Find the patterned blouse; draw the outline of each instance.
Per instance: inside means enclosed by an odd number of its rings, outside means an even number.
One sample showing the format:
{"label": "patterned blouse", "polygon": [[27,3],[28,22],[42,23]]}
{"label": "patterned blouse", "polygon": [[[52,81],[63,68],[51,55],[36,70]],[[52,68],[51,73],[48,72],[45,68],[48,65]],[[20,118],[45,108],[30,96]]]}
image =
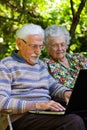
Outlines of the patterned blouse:
{"label": "patterned blouse", "polygon": [[80,69],[87,69],[87,59],[82,55],[78,53],[70,53],[72,54],[66,53],[66,56],[70,65],[70,68],[67,68],[57,61],[55,61],[50,57],[44,58],[43,61],[48,65],[48,69],[51,75],[60,83],[64,85],[69,88],[73,88],[76,80],[76,78],[78,74]]}

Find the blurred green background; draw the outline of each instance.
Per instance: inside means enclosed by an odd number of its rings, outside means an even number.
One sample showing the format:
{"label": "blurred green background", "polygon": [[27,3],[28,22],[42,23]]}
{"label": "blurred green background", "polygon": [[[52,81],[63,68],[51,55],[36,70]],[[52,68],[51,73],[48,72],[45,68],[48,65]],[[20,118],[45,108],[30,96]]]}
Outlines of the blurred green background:
{"label": "blurred green background", "polygon": [[[53,24],[64,25],[70,32],[71,37],[72,37],[70,45],[68,51],[71,52],[78,52],[83,53],[86,57],[87,55],[87,0],[0,0],[0,59],[5,58],[3,57],[9,56],[13,49],[15,49],[15,31],[24,24],[28,23],[32,23],[39,24],[45,29],[48,26]],[[45,49],[42,52],[41,58],[47,55],[47,53]]]}

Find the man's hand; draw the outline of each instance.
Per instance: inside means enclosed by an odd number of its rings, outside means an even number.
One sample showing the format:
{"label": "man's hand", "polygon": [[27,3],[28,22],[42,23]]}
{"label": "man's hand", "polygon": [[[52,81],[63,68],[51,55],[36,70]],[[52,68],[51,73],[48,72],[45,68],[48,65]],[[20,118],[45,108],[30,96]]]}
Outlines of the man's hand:
{"label": "man's hand", "polygon": [[44,102],[36,103],[36,109],[39,110],[49,110],[58,111],[62,111],[66,109],[59,103],[52,100],[50,101]]}
{"label": "man's hand", "polygon": [[72,93],[72,90],[68,90],[64,92],[64,96],[66,103],[67,104],[68,104],[70,97]]}

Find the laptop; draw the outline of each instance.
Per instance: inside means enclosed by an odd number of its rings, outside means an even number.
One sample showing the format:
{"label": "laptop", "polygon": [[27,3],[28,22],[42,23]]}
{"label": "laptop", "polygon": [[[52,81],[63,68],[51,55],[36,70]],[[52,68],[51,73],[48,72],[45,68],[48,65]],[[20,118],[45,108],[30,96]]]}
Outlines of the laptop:
{"label": "laptop", "polygon": [[81,69],[79,72],[78,76],[76,80],[76,82],[73,89],[70,99],[65,111],[62,112],[48,111],[37,110],[36,112],[36,110],[32,111],[28,111],[31,113],[42,114],[52,114],[61,115],[74,113],[77,114],[82,115],[86,113],[87,115],[87,69]]}

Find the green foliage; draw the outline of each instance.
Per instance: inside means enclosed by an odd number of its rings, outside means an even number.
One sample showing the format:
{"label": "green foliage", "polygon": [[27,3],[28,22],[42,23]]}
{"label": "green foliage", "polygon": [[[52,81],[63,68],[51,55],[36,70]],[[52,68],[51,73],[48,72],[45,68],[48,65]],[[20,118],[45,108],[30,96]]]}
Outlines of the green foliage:
{"label": "green foliage", "polygon": [[[54,24],[58,24],[65,25],[69,31],[72,23],[72,13],[70,5],[70,0],[0,0],[0,26],[1,24],[0,33],[0,38],[3,38],[3,42],[0,42],[0,59],[11,54],[12,50],[16,49],[15,48],[15,31],[24,24],[29,23],[33,23],[40,24],[44,29],[48,26]],[[74,51],[85,52],[87,51],[87,13],[87,0],[84,8],[81,13],[79,22],[75,32],[75,36],[73,40],[73,43],[71,43],[70,51]],[[76,12],[77,11],[81,0],[75,1],[77,0],[73,0],[74,4],[74,8]],[[43,49],[41,57],[43,57],[48,54],[47,53],[45,49],[44,51]]]}
{"label": "green foliage", "polygon": [[48,55],[48,53],[46,49],[43,49],[41,55],[40,54],[40,59],[42,59]]}

